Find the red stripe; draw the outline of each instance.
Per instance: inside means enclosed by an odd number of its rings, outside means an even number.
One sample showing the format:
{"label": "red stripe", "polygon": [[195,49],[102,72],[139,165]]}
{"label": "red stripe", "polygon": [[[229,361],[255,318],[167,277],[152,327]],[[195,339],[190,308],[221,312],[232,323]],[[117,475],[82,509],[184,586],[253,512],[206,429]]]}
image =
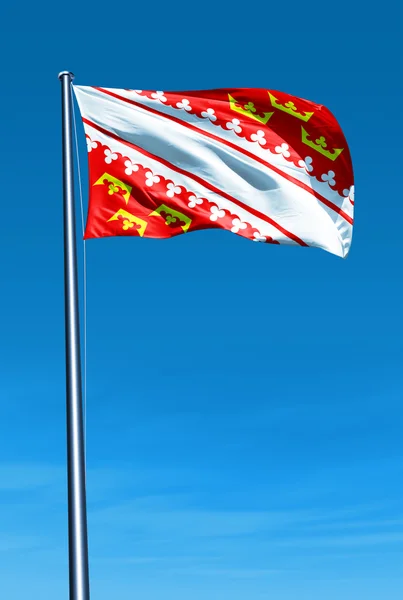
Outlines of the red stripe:
{"label": "red stripe", "polygon": [[136,150],[142,154],[163,164],[170,169],[179,173],[188,178],[192,179],[204,187],[234,203],[248,212],[272,225],[286,236],[302,246],[308,246],[308,244],[295,235],[284,228],[268,216],[247,205],[231,196],[198,176],[183,169],[158,156],[157,156],[109,131],[83,117],[83,122],[104,134]]}
{"label": "red stripe", "polygon": [[93,89],[127,103],[145,110],[153,114],[166,118],[191,130],[210,138],[231,148],[260,163],[312,195],[322,203],[345,219],[349,223],[353,226],[353,219],[339,207],[314,190],[308,185],[282,171],[277,167],[267,162],[259,157],[231,142],[197,127],[178,118],[159,111],[153,108],[130,99],[124,97],[103,88],[94,86]]}

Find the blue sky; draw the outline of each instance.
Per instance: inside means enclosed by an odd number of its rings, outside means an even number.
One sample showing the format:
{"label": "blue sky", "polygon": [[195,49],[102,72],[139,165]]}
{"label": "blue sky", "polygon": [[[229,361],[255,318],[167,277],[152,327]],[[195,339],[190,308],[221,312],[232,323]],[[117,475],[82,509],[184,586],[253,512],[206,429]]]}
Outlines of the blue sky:
{"label": "blue sky", "polygon": [[[257,2],[250,5],[209,2],[118,4],[72,1],[63,10],[54,4],[10,4],[3,10],[0,45],[3,57],[2,134],[1,310],[0,386],[0,591],[7,600],[67,598],[67,567],[61,163],[59,70],[74,70],[77,84],[169,90],[235,86],[276,88],[327,105],[340,121],[352,151],[356,182],[356,222],[351,253],[345,261],[319,250],[264,246],[224,232],[206,231],[165,241],[120,238],[88,241],[88,495],[92,593],[95,600],[212,600],[397,600],[403,593],[402,426],[402,217],[399,121],[402,87],[398,72],[398,9],[395,3],[385,2],[373,12],[362,1],[312,5]],[[84,135],[80,135],[80,152],[86,172]]]}

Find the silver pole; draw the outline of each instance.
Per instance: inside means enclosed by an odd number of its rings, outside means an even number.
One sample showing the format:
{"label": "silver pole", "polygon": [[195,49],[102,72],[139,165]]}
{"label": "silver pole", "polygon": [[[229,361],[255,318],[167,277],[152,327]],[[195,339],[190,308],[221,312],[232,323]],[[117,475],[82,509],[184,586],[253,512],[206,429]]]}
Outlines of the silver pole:
{"label": "silver pole", "polygon": [[71,82],[75,76],[71,73],[63,70],[59,75],[62,87],[62,118],[63,164],[64,226],[64,264],[65,300],[66,369],[67,444],[68,478],[68,507],[70,600],[90,600],[89,583],[85,470],[85,456],[83,427],[82,392],[80,346],[77,270],[73,160]]}

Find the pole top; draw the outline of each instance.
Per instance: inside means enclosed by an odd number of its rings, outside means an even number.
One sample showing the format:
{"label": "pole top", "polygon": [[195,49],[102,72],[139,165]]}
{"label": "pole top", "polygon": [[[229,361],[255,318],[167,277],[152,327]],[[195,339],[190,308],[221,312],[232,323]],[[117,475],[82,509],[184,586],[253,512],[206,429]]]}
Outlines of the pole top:
{"label": "pole top", "polygon": [[59,73],[58,78],[61,80],[64,76],[68,76],[72,82],[73,78],[74,80],[74,74],[72,72],[68,71],[63,71]]}

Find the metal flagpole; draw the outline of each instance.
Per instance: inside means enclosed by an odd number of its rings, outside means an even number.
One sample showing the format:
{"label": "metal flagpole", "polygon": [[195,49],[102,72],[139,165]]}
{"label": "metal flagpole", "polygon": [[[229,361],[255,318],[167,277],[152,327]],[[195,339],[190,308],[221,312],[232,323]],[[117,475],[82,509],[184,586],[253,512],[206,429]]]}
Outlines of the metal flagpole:
{"label": "metal flagpole", "polygon": [[79,319],[77,269],[73,163],[71,82],[75,76],[66,70],[59,74],[62,87],[62,121],[64,220],[64,260],[65,306],[66,364],[66,381],[68,490],[69,567],[70,600],[90,600],[89,581],[86,501],[85,460],[82,395]]}

